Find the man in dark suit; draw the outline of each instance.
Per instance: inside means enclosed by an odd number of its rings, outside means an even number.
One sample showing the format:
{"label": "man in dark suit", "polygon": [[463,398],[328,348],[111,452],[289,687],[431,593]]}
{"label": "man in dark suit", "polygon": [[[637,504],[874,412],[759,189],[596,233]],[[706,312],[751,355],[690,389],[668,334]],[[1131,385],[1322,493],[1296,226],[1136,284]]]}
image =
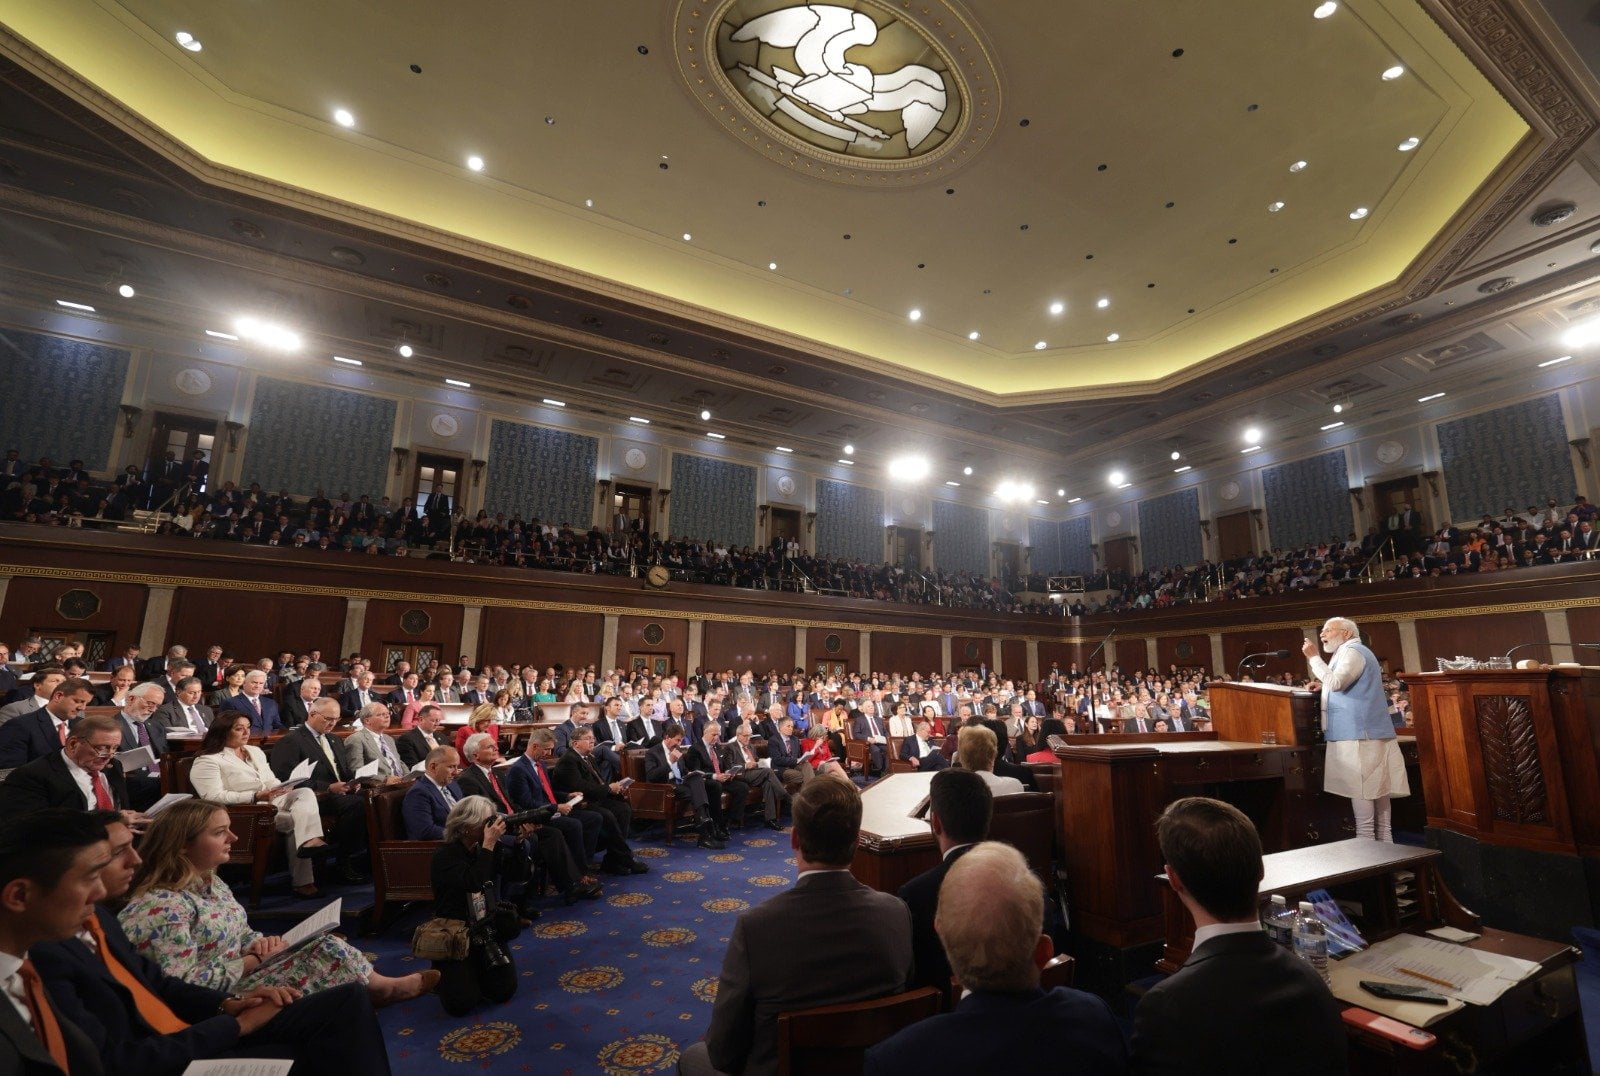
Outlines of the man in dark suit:
{"label": "man in dark suit", "polygon": [[423,762],[434,748],[449,743],[449,737],[438,731],[443,719],[442,710],[434,703],[419,708],[414,726],[401,734],[396,740],[396,747],[402,761],[408,769],[414,769],[419,762]]}
{"label": "man in dark suit", "polygon": [[308,675],[295,686],[295,690],[287,693],[279,710],[281,719],[285,727],[292,729],[304,723],[310,707],[322,696],[322,686],[319,678],[314,675]]}
{"label": "man in dark suit", "polygon": [[[614,754],[623,749],[631,738],[628,734],[629,721],[623,711],[623,705],[620,697],[613,696],[606,699],[601,713],[593,725],[598,743],[611,745],[609,750]],[[620,773],[620,755],[618,764]]]}
{"label": "man in dark suit", "polygon": [[174,645],[168,649],[166,653],[149,659],[143,663],[139,677],[141,682],[158,680],[166,674],[170,664],[180,660],[187,661],[187,649],[181,645]]}
{"label": "man in dark suit", "polygon": [[680,1072],[694,1076],[714,1072],[772,1073],[777,1066],[777,1016],[780,1012],[867,1000],[902,991],[910,973],[912,956],[910,916],[901,901],[862,885],[848,872],[859,834],[862,812],[860,795],[847,780],[826,777],[810,782],[794,800],[792,840],[799,878],[793,887],[742,913],[734,925],[722,964],[719,989],[705,1040],[687,1047],[680,1060]]}
{"label": "man in dark suit", "polygon": [[6,697],[12,700],[0,709],[0,726],[44,706],[60,683],[68,678],[63,668],[57,665],[32,666],[30,679],[19,682],[13,674],[12,687]]}
{"label": "man in dark suit", "polygon": [[402,814],[407,840],[442,840],[449,810],[466,795],[454,779],[461,770],[459,756],[454,748],[446,745],[435,748],[427,755],[423,776],[413,783],[402,801]]}
{"label": "man in dark suit", "polygon": [[902,739],[899,750],[899,758],[912,763],[914,767],[923,772],[930,772],[944,769],[950,766],[950,761],[942,752],[942,745],[932,741],[930,736],[931,726],[929,722],[924,720],[917,720],[914,724],[914,735]]}
{"label": "man in dark suit", "polygon": [[177,699],[172,703],[158,707],[151,720],[169,730],[177,730],[180,734],[202,736],[215,717],[214,711],[202,701],[202,681],[196,677],[187,677],[177,683],[178,692]]}
{"label": "man in dark suit", "polygon": [[1134,1069],[1144,1072],[1259,1072],[1344,1073],[1347,1069],[1347,1041],[1341,1017],[1342,1007],[1310,965],[1268,939],[1258,922],[1257,889],[1263,874],[1261,844],[1253,823],[1234,806],[1201,796],[1172,802],[1158,821],[1157,832],[1170,886],[1191,914],[1197,928],[1190,957],[1176,973],[1150,989],[1137,1005],[1132,1045]]}
{"label": "man in dark suit", "polygon": [[984,841],[951,866],[939,893],[937,922],[940,938],[956,977],[969,992],[953,1011],[917,1022],[868,1050],[864,1070],[873,1076],[916,1076],[928,1072],[1000,1072],[1025,1076],[1070,1072],[1114,1076],[1127,1070],[1127,1049],[1120,1029],[1107,1003],[1094,995],[1060,986],[1047,992],[1039,986],[1039,971],[1053,954],[1053,944],[1043,932],[1044,906],[1042,888],[1021,853],[1005,843]]}
{"label": "man in dark suit", "polygon": [[193,675],[200,679],[204,690],[209,691],[216,690],[222,685],[225,669],[223,661],[223,650],[221,646],[213,645],[208,649],[206,657],[195,665]]}
{"label": "man in dark suit", "polygon": [[941,863],[904,883],[896,894],[910,909],[914,960],[912,987],[930,986],[947,990],[952,971],[933,924],[941,885],[951,866],[970,848],[987,838],[992,811],[993,796],[985,782],[974,771],[947,769],[936,774],[931,781],[929,822],[941,853]]}
{"label": "man in dark suit", "polygon": [[122,733],[119,753],[135,750],[140,747],[148,747],[155,761],[150,765],[124,771],[131,807],[142,812],[161,797],[160,758],[167,750],[166,727],[151,721],[151,717],[161,704],[162,694],[159,685],[147,683],[136,686],[130,690],[117,717]]}
{"label": "man in dark suit", "polygon": [[141,648],[137,645],[126,646],[123,656],[111,659],[105,664],[105,670],[111,672],[125,665],[132,666],[137,674],[142,664],[139,656]]}
{"label": "man in dark suit", "polygon": [[220,711],[236,710],[250,717],[252,735],[268,735],[284,729],[277,704],[265,691],[267,674],[259,669],[254,669],[246,674],[240,694],[231,697],[221,704]]}
{"label": "man in dark suit", "polygon": [[[704,773],[708,800],[712,802],[712,818],[715,832],[721,840],[726,841],[732,828],[742,828],[751,783],[742,778],[740,765],[732,760],[722,742],[722,727],[716,723],[709,723],[703,731],[701,739],[688,744],[683,763],[688,773],[699,772]],[[720,801],[719,788],[727,797],[726,804],[717,809],[715,801]]]}
{"label": "man in dark suit", "polygon": [[80,717],[92,698],[92,688],[87,680],[74,678],[56,681],[44,705],[26,714],[12,719],[0,728],[0,769],[12,769],[48,755],[58,754],[67,741],[70,728]]}
{"label": "man in dark suit", "polygon": [[869,699],[861,699],[858,709],[852,711],[850,717],[851,738],[869,743],[871,775],[875,775],[883,772],[887,767],[887,729],[876,711],[875,704]]}
{"label": "man in dark suit", "polygon": [[600,868],[614,875],[647,874],[647,867],[636,859],[612,816],[557,793],[546,765],[552,751],[553,735],[547,728],[532,730],[525,754],[515,761],[506,775],[504,784],[508,794],[519,810],[551,806],[558,807],[559,817],[551,821],[566,838],[577,863],[590,864],[602,844],[606,851]]}
{"label": "man in dark suit", "polygon": [[615,741],[608,741],[591,717],[593,711],[586,706],[581,709],[575,707],[569,720],[554,727],[554,753],[557,758],[563,757],[570,749],[571,740],[578,730],[587,729],[594,735],[595,745],[590,758],[603,780],[608,783],[616,780],[620,777],[622,769],[621,759],[618,751],[619,743]]}
{"label": "man in dark suit", "polygon": [[387,702],[387,695],[379,696],[373,690],[374,677],[370,671],[364,669],[356,676],[353,688],[341,694],[339,701],[342,715],[353,717],[369,704],[375,701]]}
{"label": "man in dark suit", "polygon": [[336,816],[332,834],[342,853],[339,875],[341,880],[353,883],[362,880],[356,865],[356,857],[366,846],[365,801],[351,783],[352,772],[345,754],[343,742],[331,733],[338,720],[338,704],[330,699],[319,699],[312,704],[305,723],[292,730],[273,746],[269,762],[275,774],[284,781],[301,762],[309,759],[315,764],[306,785],[317,793],[322,812]]}
{"label": "man in dark suit", "polygon": [[121,768],[114,755],[121,745],[122,731],[117,717],[96,715],[84,718],[74,725],[65,745],[11,771],[0,785],[0,819],[11,819],[33,810],[63,806],[78,809],[130,810],[131,804]]}
{"label": "man in dark suit", "polygon": [[801,738],[795,734],[794,720],[786,715],[777,721],[777,736],[767,740],[767,755],[771,769],[778,777],[791,797],[802,787],[816,776],[815,766],[804,758],[805,751]]}
{"label": "man in dark suit", "polygon": [[591,757],[594,751],[594,733],[587,725],[573,733],[569,743],[569,750],[549,772],[556,792],[563,798],[575,791],[583,793],[585,806],[610,815],[619,832],[625,837],[631,834],[632,812],[626,797],[626,786],[621,780],[608,782],[603,780]]}
{"label": "man in dark suit", "polygon": [[645,751],[645,779],[650,782],[673,785],[676,800],[690,802],[698,835],[698,847],[719,850],[725,847],[725,830],[722,826],[721,788],[711,787],[705,772],[691,772],[694,768],[683,746],[684,730],[674,722],[669,721],[663,728],[660,741]]}
{"label": "man in dark suit", "polygon": [[[386,1046],[364,985],[349,984],[308,993],[281,987],[257,987],[234,995],[174,978],[132,947],[112,911],[101,903],[84,919],[78,936],[36,945],[29,952],[46,987],[57,1002],[57,1015],[84,1031],[102,1057],[115,1059],[118,1076],[145,1076],[178,1071],[194,1060],[237,1056],[305,1061],[307,1070],[388,1073]],[[140,864],[131,829],[116,815],[98,811],[87,816],[103,827],[111,858],[99,875],[108,902],[123,899]]]}

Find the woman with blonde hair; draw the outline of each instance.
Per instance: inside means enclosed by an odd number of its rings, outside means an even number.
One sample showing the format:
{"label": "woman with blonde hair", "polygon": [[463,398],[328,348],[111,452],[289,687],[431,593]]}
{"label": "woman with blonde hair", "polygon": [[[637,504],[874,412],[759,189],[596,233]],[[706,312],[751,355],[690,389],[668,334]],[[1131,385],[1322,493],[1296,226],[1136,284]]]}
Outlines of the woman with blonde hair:
{"label": "woman with blonde hair", "polygon": [[359,951],[328,933],[286,954],[282,938],[263,935],[249,927],[246,912],[215,871],[228,861],[235,839],[225,807],[193,798],[165,809],[151,823],[139,847],[143,863],[134,879],[129,902],[117,917],[130,941],[168,974],[194,984],[231,992],[269,985],[311,991],[357,982],[364,983],[375,1006],[409,1000],[434,989],[440,973],[431,970],[396,978],[377,973]]}
{"label": "woman with blonde hair", "polygon": [[497,722],[499,711],[493,703],[484,703],[476,707],[471,713],[466,724],[455,733],[454,745],[458,753],[462,752],[467,739],[478,733],[487,733],[498,743],[500,727]]}

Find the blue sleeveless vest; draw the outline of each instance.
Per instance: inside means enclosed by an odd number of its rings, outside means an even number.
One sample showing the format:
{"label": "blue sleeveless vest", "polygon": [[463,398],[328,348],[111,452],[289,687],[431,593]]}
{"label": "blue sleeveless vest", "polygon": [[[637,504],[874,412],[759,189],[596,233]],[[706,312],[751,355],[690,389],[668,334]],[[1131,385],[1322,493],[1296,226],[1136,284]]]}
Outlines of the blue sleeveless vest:
{"label": "blue sleeveless vest", "polygon": [[1396,737],[1396,733],[1390,718],[1378,660],[1369,648],[1358,641],[1350,640],[1342,645],[1346,648],[1353,648],[1364,660],[1363,670],[1356,682],[1345,690],[1325,693],[1327,724],[1325,735],[1326,740],[1388,739]]}

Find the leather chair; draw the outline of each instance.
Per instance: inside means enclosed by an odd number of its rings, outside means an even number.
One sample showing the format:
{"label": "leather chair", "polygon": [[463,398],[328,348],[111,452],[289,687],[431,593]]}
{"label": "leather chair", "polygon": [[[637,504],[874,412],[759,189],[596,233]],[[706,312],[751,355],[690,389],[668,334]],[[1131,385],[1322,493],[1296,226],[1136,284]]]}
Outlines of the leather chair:
{"label": "leather chair", "polygon": [[673,784],[645,781],[644,748],[629,748],[622,753],[623,776],[632,778],[635,783],[628,788],[628,800],[633,812],[634,821],[647,820],[660,821],[663,825],[665,843],[672,844],[678,821],[684,818],[693,819],[693,810],[687,801],[678,799]]}
{"label": "leather chair", "polygon": [[440,841],[406,840],[402,811],[405,794],[411,784],[407,782],[391,786],[378,786],[367,790],[366,810],[374,889],[374,903],[371,920],[374,931],[383,929],[386,902],[432,901],[431,863],[434,852],[442,845]]}
{"label": "leather chair", "polygon": [[938,1013],[941,1000],[938,990],[928,987],[873,1000],[780,1013],[778,1017],[778,1076],[849,1076],[862,1073],[865,1050],[908,1026]]}
{"label": "leather chair", "polygon": [[1001,841],[1018,849],[1049,892],[1053,892],[1054,880],[1052,860],[1055,841],[1055,798],[1051,793],[1026,792],[994,798],[989,838]]}

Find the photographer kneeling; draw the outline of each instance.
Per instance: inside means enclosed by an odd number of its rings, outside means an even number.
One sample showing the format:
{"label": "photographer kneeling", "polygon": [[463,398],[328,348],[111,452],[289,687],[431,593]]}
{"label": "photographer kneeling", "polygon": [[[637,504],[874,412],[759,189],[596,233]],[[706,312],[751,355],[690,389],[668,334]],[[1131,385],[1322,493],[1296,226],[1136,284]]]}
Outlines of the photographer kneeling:
{"label": "photographer kneeling", "polygon": [[447,1013],[461,1017],[483,1001],[498,1004],[509,1000],[517,990],[517,975],[507,944],[521,933],[516,908],[498,900],[497,843],[506,831],[506,822],[488,798],[467,795],[451,808],[444,827],[444,844],[432,855],[431,874],[436,917],[466,923],[469,943],[465,959],[434,961],[442,976],[436,991]]}

